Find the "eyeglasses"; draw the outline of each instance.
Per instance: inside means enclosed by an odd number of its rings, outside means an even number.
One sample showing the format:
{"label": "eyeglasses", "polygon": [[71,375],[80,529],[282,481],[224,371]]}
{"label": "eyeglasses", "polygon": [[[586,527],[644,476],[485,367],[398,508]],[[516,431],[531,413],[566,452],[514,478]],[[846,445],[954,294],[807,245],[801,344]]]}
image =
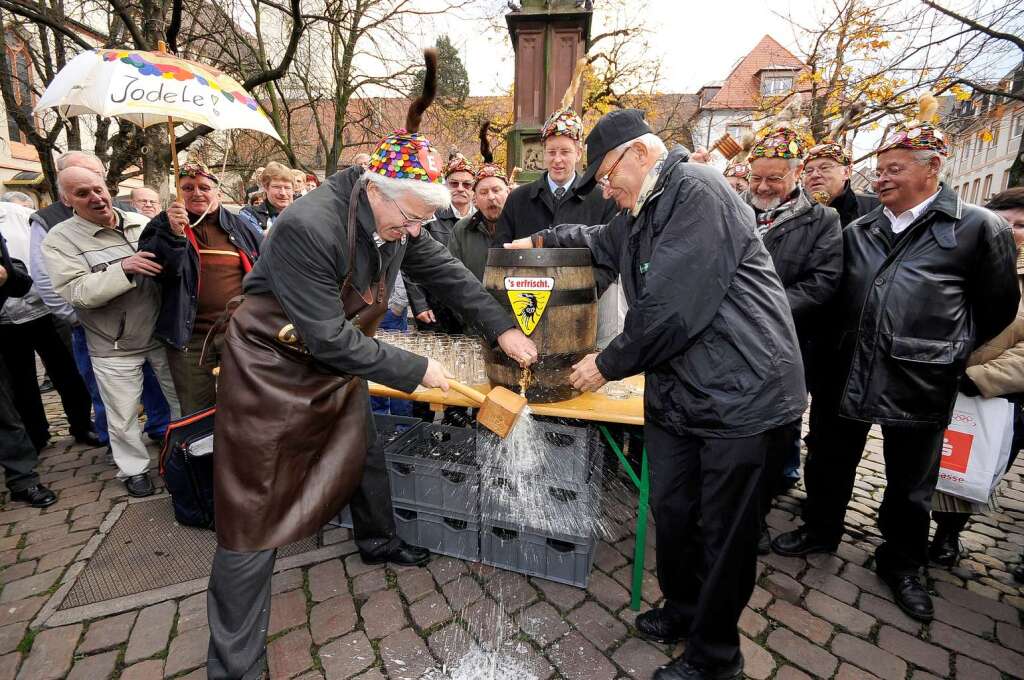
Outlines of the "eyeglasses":
{"label": "eyeglasses", "polygon": [[405,224],[417,224],[421,227],[425,226],[433,220],[433,216],[426,218],[418,218],[407,215],[400,205],[393,199],[389,199],[399,211],[403,218]]}
{"label": "eyeglasses", "polygon": [[139,199],[132,202],[142,205],[160,205],[160,201],[158,200]]}
{"label": "eyeglasses", "polygon": [[451,189],[457,189],[461,188],[468,189],[473,189],[473,181],[469,181],[447,180],[447,186]]}
{"label": "eyeglasses", "polygon": [[627,147],[609,169],[607,173],[606,173],[597,180],[597,184],[602,190],[609,186],[610,179],[615,170],[626,154],[633,147]]}
{"label": "eyeglasses", "polygon": [[771,185],[779,185],[794,171],[791,171],[781,176],[772,176],[764,177],[751,174],[748,179],[750,184],[755,187],[763,182],[766,182]]}
{"label": "eyeglasses", "polygon": [[830,173],[840,167],[838,164],[824,164],[819,166],[809,167],[805,167],[804,172],[808,177],[817,174],[823,176]]}
{"label": "eyeglasses", "polygon": [[896,177],[906,171],[907,167],[893,164],[885,167],[886,168],[877,168],[870,173],[870,176],[876,180],[880,179],[885,176]]}

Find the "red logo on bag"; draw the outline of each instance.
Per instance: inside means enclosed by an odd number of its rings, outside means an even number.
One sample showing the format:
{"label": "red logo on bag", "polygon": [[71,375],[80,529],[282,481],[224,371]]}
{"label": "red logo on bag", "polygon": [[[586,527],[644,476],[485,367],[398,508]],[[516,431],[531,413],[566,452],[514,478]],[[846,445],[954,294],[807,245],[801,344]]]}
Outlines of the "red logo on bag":
{"label": "red logo on bag", "polygon": [[966,473],[970,457],[974,435],[946,429],[944,436],[940,468]]}

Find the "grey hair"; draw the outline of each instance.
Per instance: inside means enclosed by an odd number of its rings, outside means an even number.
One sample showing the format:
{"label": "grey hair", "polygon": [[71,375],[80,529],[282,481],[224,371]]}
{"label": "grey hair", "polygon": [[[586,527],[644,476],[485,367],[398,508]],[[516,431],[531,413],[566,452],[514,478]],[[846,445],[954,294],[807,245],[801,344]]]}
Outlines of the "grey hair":
{"label": "grey hair", "polygon": [[629,141],[625,142],[614,149],[609,153],[616,154],[624,153],[626,149],[638,142],[644,145],[651,152],[659,155],[667,150],[666,146],[661,138],[652,132],[649,132]]}
{"label": "grey hair", "polygon": [[928,164],[932,158],[938,158],[939,160],[938,175],[940,179],[944,177],[945,171],[945,159],[941,154],[933,150],[920,150],[912,152],[912,155],[915,162],[922,164]]}
{"label": "grey hair", "polygon": [[77,157],[87,158],[96,161],[106,172],[106,167],[102,160],[95,154],[91,152],[82,150],[70,150],[59,155],[55,160],[55,169],[59,172],[65,169],[68,165],[70,160]]}
{"label": "grey hair", "polygon": [[34,208],[35,204],[34,200],[26,193],[19,191],[9,191],[4,193],[0,197],[0,201],[7,202]]}
{"label": "grey hair", "polygon": [[451,203],[451,195],[446,185],[419,180],[392,178],[368,171],[365,171],[362,176],[366,181],[375,185],[386,198],[393,200],[412,195],[434,210],[438,210],[450,207]]}

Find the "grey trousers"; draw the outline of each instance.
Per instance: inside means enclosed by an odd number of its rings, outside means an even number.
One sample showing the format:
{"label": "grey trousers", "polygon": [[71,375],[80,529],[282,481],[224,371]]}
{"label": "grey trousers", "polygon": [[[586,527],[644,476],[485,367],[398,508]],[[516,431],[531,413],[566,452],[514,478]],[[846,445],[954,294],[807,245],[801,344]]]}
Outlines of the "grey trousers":
{"label": "grey trousers", "polygon": [[208,680],[258,680],[267,670],[266,649],[270,615],[272,575],[277,549],[248,552],[234,552],[218,545],[214,558],[207,596],[207,609],[210,632],[207,667]]}

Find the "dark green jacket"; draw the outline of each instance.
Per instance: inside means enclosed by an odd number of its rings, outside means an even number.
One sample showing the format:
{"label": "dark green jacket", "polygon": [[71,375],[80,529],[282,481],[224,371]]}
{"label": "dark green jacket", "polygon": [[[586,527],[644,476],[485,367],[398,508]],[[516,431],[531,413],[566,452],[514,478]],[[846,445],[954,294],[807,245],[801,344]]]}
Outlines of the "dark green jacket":
{"label": "dark green jacket", "polygon": [[472,215],[461,219],[456,223],[448,243],[448,248],[454,257],[462,262],[474,275],[478,280],[482,281],[487,260],[488,253],[493,237],[493,225],[488,226],[479,210]]}

